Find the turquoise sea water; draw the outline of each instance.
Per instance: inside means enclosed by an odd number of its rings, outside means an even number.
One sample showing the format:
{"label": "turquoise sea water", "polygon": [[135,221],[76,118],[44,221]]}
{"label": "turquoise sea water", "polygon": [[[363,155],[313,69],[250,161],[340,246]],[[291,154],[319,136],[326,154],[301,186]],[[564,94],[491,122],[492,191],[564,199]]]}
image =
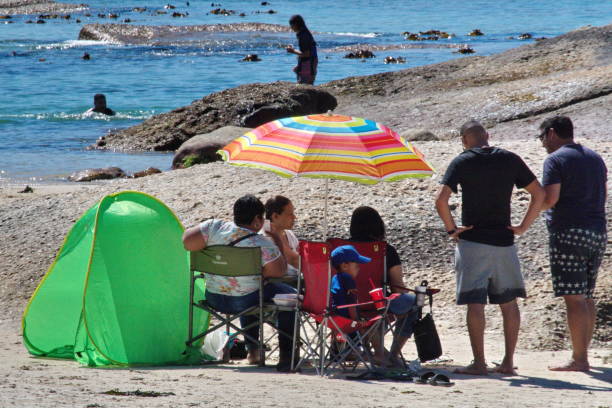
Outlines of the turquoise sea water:
{"label": "turquoise sea water", "polygon": [[[250,82],[293,81],[292,67],[296,59],[283,50],[287,44],[295,44],[295,36],[289,33],[231,33],[183,38],[157,45],[126,45],[77,40],[80,28],[87,23],[119,23],[128,17],[136,25],[184,25],[250,22],[286,24],[291,14],[302,14],[319,44],[320,59],[318,83],[350,76],[369,74],[440,62],[461,56],[438,44],[469,44],[480,56],[498,52],[526,43],[514,38],[522,33],[531,33],[534,38],[555,36],[585,25],[603,25],[612,22],[612,0],[563,0],[455,1],[429,2],[405,0],[304,1],[290,0],[269,0],[270,5],[262,6],[260,1],[216,1],[223,8],[245,13],[246,17],[211,15],[211,1],[168,1],[177,8],[164,15],[155,14],[169,3],[138,0],[88,1],[89,8],[70,12],[71,19],[47,19],[45,24],[26,24],[27,20],[37,20],[37,15],[15,16],[9,20],[0,20],[0,182],[60,181],[73,171],[94,167],[118,166],[127,171],[137,171],[153,165],[166,171],[170,166],[172,154],[156,153],[127,154],[116,152],[89,151],[84,149],[110,130],[132,126],[153,115],[185,105],[212,92]],[[435,48],[389,50],[376,53],[376,58],[362,62],[343,58],[345,52],[326,51],[339,46],[355,44],[400,44],[406,42],[400,33],[430,30],[436,29],[454,33],[454,38],[424,43]],[[90,107],[95,93],[106,93],[108,105],[118,113],[115,117],[85,117],[82,113]],[[406,58],[407,64],[385,65],[383,60],[387,55]],[[240,58],[250,53],[257,53],[263,61],[256,63],[239,63]],[[471,37],[466,34],[478,27],[485,36]],[[184,18],[171,18],[173,11],[190,14]],[[91,55],[90,61],[80,59],[85,51]],[[117,13],[118,19],[97,17]],[[134,7],[147,7],[145,12],[132,11]],[[257,13],[273,9],[276,14]]]}

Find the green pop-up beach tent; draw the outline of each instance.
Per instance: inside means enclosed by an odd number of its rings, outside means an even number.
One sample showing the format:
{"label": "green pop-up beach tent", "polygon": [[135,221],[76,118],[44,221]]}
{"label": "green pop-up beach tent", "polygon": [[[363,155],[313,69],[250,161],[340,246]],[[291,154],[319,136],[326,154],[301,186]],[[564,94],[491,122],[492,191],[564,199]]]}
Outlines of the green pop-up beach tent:
{"label": "green pop-up beach tent", "polygon": [[[121,365],[163,365],[196,362],[199,358],[199,349],[187,348],[189,300],[189,255],[182,245],[183,226],[172,211],[161,202],[153,197],[139,192],[127,191],[106,196],[84,213],[69,232],[53,264],[32,296],[23,316],[23,337],[25,346],[31,354],[48,357],[74,359],[87,366]],[[203,312],[196,312],[194,330],[204,330],[208,324],[208,315]],[[196,287],[196,298],[203,298],[203,286]]]}

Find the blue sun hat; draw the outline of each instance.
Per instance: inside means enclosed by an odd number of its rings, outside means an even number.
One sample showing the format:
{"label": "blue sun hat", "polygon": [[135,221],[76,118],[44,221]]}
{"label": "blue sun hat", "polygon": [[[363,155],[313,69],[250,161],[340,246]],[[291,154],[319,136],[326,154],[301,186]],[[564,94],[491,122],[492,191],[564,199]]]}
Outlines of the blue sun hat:
{"label": "blue sun hat", "polygon": [[333,265],[339,265],[346,262],[354,262],[362,264],[365,263],[369,263],[372,259],[359,254],[355,247],[351,245],[344,245],[338,247],[331,252],[331,260]]}

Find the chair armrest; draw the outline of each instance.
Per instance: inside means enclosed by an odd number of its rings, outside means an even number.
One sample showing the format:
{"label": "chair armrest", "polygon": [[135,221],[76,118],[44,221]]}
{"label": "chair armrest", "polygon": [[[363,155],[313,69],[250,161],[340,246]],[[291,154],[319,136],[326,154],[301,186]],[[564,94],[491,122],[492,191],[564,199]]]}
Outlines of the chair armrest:
{"label": "chair armrest", "polygon": [[[432,295],[440,292],[441,290],[442,289],[428,288],[426,290],[426,294],[428,295]],[[409,291],[415,293],[417,292],[413,289],[398,285],[389,285],[393,288],[395,288]]]}

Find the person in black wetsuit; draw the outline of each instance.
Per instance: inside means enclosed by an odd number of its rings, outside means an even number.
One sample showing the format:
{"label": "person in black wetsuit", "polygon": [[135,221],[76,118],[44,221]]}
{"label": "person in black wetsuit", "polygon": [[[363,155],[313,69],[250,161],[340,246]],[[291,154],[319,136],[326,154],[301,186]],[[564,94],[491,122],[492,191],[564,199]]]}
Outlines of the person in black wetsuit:
{"label": "person in black wetsuit", "polygon": [[111,109],[107,107],[106,103],[106,99],[104,94],[94,94],[94,107],[89,109],[85,114],[97,113],[101,113],[105,115],[112,116],[116,113]]}
{"label": "person in black wetsuit", "polygon": [[312,85],[316,79],[318,61],[316,43],[311,33],[308,29],[303,19],[300,15],[293,15],[289,21],[290,27],[296,34],[299,45],[299,50],[295,49],[290,45],[286,48],[287,52],[298,56],[298,62],[293,70],[297,76],[297,82],[299,83]]}

